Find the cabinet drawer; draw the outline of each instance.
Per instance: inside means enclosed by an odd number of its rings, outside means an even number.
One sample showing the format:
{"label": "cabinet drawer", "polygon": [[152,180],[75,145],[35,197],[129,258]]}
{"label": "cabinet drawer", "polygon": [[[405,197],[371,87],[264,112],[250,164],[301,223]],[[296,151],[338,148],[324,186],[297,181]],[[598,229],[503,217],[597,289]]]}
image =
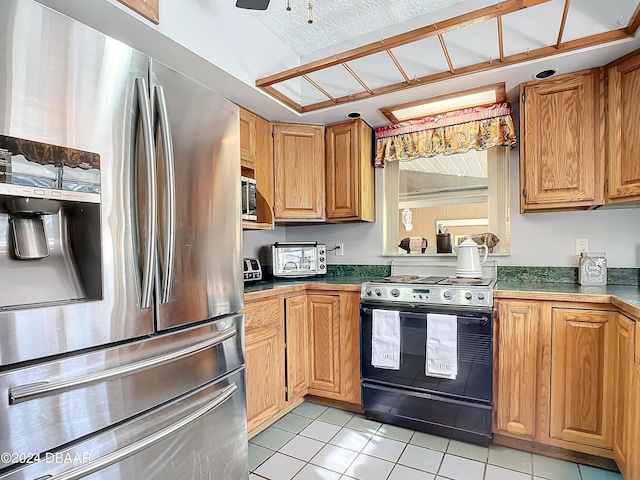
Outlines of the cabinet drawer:
{"label": "cabinet drawer", "polygon": [[280,322],[282,310],[280,297],[275,297],[264,299],[252,302],[246,304],[244,309],[245,319],[245,328],[248,330]]}
{"label": "cabinet drawer", "polygon": [[244,377],[244,369],[240,368],[229,374],[159,408],[154,409],[125,423],[106,430],[55,453],[42,454],[43,460],[0,475],[1,480],[62,479],[112,480],[117,479],[140,479],[171,480],[191,478],[214,478],[218,480],[235,480],[247,477],[247,446]]}
{"label": "cabinet drawer", "polygon": [[[128,419],[204,385],[232,370],[240,369],[244,363],[243,345],[244,335],[241,315],[234,315],[203,326],[82,355],[6,372],[0,375],[0,425],[10,426],[13,435],[0,435],[0,452],[41,452],[48,451],[114,424]],[[31,423],[23,421],[29,419],[38,425],[36,434]],[[0,470],[8,465],[2,460]]]}

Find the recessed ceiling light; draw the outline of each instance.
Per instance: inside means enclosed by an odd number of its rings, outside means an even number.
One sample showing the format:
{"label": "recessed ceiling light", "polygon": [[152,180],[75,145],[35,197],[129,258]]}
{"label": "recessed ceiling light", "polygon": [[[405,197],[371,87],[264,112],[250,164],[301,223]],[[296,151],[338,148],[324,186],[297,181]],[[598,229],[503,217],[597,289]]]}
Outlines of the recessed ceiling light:
{"label": "recessed ceiling light", "polygon": [[345,117],[351,119],[356,119],[361,117],[361,113],[359,112],[350,112],[345,115]]}
{"label": "recessed ceiling light", "polygon": [[402,122],[406,120],[417,119],[438,114],[479,106],[486,106],[497,103],[506,101],[506,97],[504,83],[500,83],[431,98],[409,103],[381,109],[380,110],[388,119],[394,123]]}
{"label": "recessed ceiling light", "polygon": [[556,69],[548,69],[536,73],[533,75],[533,79],[538,79],[536,80],[545,79],[554,76],[559,71]]}

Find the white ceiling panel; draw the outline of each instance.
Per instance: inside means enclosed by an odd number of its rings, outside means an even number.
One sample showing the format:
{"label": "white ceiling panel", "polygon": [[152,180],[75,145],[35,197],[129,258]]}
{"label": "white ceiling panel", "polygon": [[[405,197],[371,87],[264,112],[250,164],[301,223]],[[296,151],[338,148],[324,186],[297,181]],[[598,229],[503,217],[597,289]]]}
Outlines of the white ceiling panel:
{"label": "white ceiling panel", "polygon": [[301,96],[302,105],[304,106],[329,100],[329,98],[314,86],[308,82],[304,78],[301,81]]}
{"label": "white ceiling panel", "polygon": [[528,48],[531,52],[536,49],[556,44],[565,4],[565,0],[552,0],[551,2],[539,5],[503,16],[503,39],[505,56],[526,52]]}
{"label": "white ceiling panel", "polygon": [[621,28],[627,25],[628,20],[634,12],[638,2],[637,0],[617,0],[613,1],[593,0],[574,0],[571,3],[563,37],[563,41],[567,41]]}
{"label": "white ceiling panel", "polygon": [[405,82],[404,78],[387,52],[385,51],[349,62],[348,65],[354,72],[368,87],[372,89],[396,83]]}
{"label": "white ceiling panel", "polygon": [[337,65],[332,67],[311,73],[308,76],[331,95],[336,98],[365,91],[358,81],[341,65]]}
{"label": "white ceiling panel", "polygon": [[443,35],[454,68],[458,68],[483,62],[487,62],[492,58],[495,62],[499,57],[499,49],[497,20],[493,19],[487,21],[458,29]]}
{"label": "white ceiling panel", "polygon": [[412,79],[447,71],[449,68],[437,37],[433,37],[396,48],[392,51],[407,74]]}
{"label": "white ceiling panel", "polygon": [[400,170],[427,173],[435,173],[447,175],[482,178],[487,178],[487,155],[486,151],[478,151],[473,149],[463,154],[443,155],[427,158],[421,158],[410,161],[404,161],[399,164]]}
{"label": "white ceiling panel", "polygon": [[275,89],[284,95],[288,97],[293,101],[297,103],[302,103],[301,94],[301,83],[299,78],[296,78],[283,82],[272,85]]}

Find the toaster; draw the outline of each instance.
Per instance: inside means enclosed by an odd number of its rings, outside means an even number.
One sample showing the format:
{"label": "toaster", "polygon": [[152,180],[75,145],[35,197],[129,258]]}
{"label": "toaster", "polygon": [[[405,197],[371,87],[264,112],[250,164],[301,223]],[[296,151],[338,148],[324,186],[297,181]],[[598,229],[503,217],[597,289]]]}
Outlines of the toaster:
{"label": "toaster", "polygon": [[243,258],[243,274],[244,282],[258,281],[262,280],[262,270],[261,265],[258,259],[254,258]]}

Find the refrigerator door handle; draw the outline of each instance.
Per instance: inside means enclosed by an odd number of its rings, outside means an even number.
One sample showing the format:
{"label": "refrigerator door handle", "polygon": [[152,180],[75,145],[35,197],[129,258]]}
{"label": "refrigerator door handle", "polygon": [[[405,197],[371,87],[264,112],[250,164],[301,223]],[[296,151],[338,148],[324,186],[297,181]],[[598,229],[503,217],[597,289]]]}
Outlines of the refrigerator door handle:
{"label": "refrigerator door handle", "polygon": [[153,129],[147,81],[139,76],[135,80],[139,110],[141,115],[144,146],[146,179],[147,183],[146,200],[147,212],[146,227],[147,237],[144,249],[145,255],[142,273],[142,289],[141,308],[145,309],[151,307],[153,299],[153,278],[155,262],[155,245],[157,234],[157,186],[153,137]]}
{"label": "refrigerator door handle", "polygon": [[71,390],[97,383],[107,381],[143,370],[159,366],[193,354],[199,351],[211,348],[237,335],[236,327],[231,327],[220,332],[204,341],[195,344],[182,349],[118,367],[65,380],[40,382],[9,388],[9,405],[14,405],[53,394]]}
{"label": "refrigerator door handle", "polygon": [[76,480],[97,472],[136,454],[158,443],[194,422],[221,405],[226,401],[231,398],[238,389],[237,383],[232,383],[221,391],[215,398],[195,411],[169,426],[123,448],[110,453],[96,460],[55,476],[48,475],[40,478],[54,480]]}
{"label": "refrigerator door handle", "polygon": [[176,235],[175,229],[176,223],[175,190],[175,167],[172,138],[166,101],[163,87],[158,85],[155,88],[155,99],[158,111],[159,125],[162,138],[163,166],[165,174],[164,197],[164,224],[167,231],[163,236],[165,240],[162,263],[162,270],[161,303],[168,303],[170,298],[174,272],[175,241]]}

